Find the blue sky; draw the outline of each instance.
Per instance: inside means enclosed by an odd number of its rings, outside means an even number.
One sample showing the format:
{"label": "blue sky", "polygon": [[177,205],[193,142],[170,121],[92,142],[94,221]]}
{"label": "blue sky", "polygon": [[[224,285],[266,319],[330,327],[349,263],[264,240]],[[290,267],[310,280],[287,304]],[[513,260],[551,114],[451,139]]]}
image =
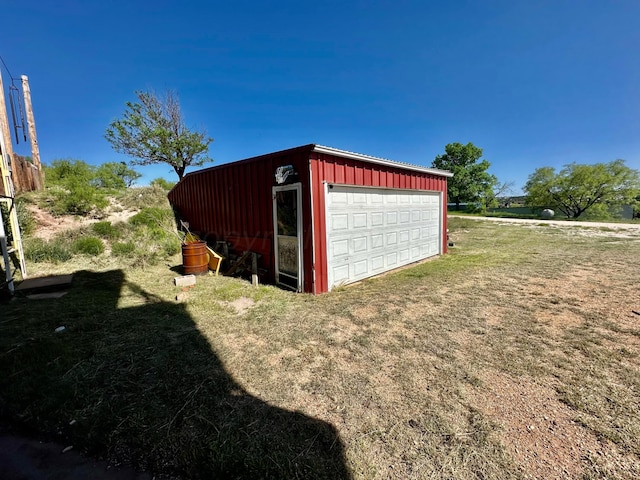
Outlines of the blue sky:
{"label": "blue sky", "polygon": [[[46,164],[57,158],[78,158],[94,164],[128,159],[114,152],[103,136],[107,124],[123,114],[126,101],[135,100],[135,90],[177,90],[188,126],[206,129],[215,140],[209,151],[217,164],[311,143],[427,166],[450,142],[472,142],[482,149],[494,175],[521,188],[530,173],[540,166],[560,167],[569,162],[592,163],[624,158],[628,166],[640,170],[640,4],[637,0],[467,1],[243,1],[143,1],[39,0],[3,3],[3,27],[0,31],[0,53],[13,77],[29,76],[41,158]],[[161,176],[173,181],[177,178],[169,166],[137,168],[143,175],[141,184]],[[20,153],[29,154],[29,147],[23,143],[13,147]],[[2,69],[5,87],[11,82],[8,72]]]}

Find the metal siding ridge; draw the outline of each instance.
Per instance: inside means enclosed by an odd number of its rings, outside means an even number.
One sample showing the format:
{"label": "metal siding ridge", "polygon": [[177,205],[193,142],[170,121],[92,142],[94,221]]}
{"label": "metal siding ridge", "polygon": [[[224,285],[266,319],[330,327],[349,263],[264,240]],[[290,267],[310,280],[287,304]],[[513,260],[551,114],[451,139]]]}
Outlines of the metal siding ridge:
{"label": "metal siding ridge", "polygon": [[393,167],[397,168],[410,170],[447,177],[453,177],[453,173],[443,170],[431,168],[423,167],[416,165],[400,162],[390,160],[352,152],[337,149],[319,145],[315,145],[313,149],[314,152],[327,154],[340,157]]}

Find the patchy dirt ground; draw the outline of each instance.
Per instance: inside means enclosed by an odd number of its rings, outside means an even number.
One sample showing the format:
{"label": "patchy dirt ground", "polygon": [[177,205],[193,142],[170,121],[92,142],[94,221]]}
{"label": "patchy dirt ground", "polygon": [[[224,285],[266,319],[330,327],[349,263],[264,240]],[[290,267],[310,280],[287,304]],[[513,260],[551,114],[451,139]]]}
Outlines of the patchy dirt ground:
{"label": "patchy dirt ground", "polygon": [[28,206],[36,223],[36,228],[33,235],[44,240],[50,240],[58,234],[65,231],[79,228],[101,221],[109,221],[113,223],[128,221],[137,211],[125,210],[112,203],[111,207],[107,209],[105,216],[100,218],[88,217],[83,217],[68,215],[55,216],[48,212],[34,205]]}
{"label": "patchy dirt ground", "polygon": [[[480,374],[481,390],[471,388],[467,390],[472,406],[478,409],[499,427],[501,442],[521,469],[525,479],[639,478],[640,468],[634,456],[584,424],[575,410],[562,401],[558,394],[563,387],[547,376],[539,377],[539,381],[485,369]],[[550,308],[535,308],[535,328],[542,328],[543,336],[559,345],[573,331],[588,332],[591,327],[585,323],[584,310],[606,319],[611,325],[606,333],[612,350],[623,348],[633,358],[640,354],[640,341],[635,333],[640,322],[640,298],[633,294],[633,285],[626,294],[621,290],[615,296],[610,293],[618,289],[612,280],[609,272],[596,269],[574,268],[560,278],[529,278],[521,284],[519,290],[523,298],[528,298],[531,304],[548,304]],[[509,320],[509,309],[489,305],[484,308],[486,323],[493,328],[502,328]],[[606,471],[595,477],[586,472],[596,463],[617,473],[611,476]],[[619,237],[620,231],[597,231],[597,235]],[[455,339],[461,343],[473,343],[466,332]],[[470,289],[477,279],[470,278],[466,283]],[[455,302],[455,294],[450,297]],[[640,231],[634,237],[640,237]]]}
{"label": "patchy dirt ground", "polygon": [[525,379],[516,380],[510,376],[497,373],[487,374],[481,380],[488,386],[489,394],[484,389],[483,394],[474,397],[475,405],[499,425],[503,443],[507,450],[522,468],[526,479],[544,479],[561,478],[574,479],[583,478],[585,463],[588,455],[595,455],[615,461],[621,454],[611,445],[606,446],[597,440],[596,436],[575,422],[575,414],[569,407],[558,401],[556,391],[550,386],[542,386]]}
{"label": "patchy dirt ground", "polygon": [[596,222],[577,221],[520,219],[516,218],[482,217],[449,215],[450,218],[461,218],[480,221],[489,221],[504,224],[519,224],[531,228],[546,228],[550,227],[572,232],[578,235],[595,236],[634,237],[640,237],[640,222],[632,223]]}

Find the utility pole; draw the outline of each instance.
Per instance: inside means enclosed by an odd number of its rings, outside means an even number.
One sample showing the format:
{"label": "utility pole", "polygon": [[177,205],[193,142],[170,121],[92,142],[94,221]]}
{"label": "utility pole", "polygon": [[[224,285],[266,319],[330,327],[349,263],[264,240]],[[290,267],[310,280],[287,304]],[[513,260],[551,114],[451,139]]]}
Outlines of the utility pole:
{"label": "utility pole", "polygon": [[41,164],[40,159],[38,143],[37,139],[35,121],[32,107],[30,91],[27,75],[22,75],[21,77],[25,108],[26,112],[32,155],[33,163],[38,172],[38,181],[37,190],[41,190],[44,186]]}
{"label": "utility pole", "polygon": [[[13,164],[13,157],[12,142],[7,114],[3,83],[1,71],[0,72],[0,125],[2,132],[1,132],[3,139],[3,147],[2,155],[5,157],[8,164]],[[12,172],[13,187],[16,191],[20,191],[19,175],[15,168],[11,168]],[[5,192],[5,196],[13,196],[13,192]]]}

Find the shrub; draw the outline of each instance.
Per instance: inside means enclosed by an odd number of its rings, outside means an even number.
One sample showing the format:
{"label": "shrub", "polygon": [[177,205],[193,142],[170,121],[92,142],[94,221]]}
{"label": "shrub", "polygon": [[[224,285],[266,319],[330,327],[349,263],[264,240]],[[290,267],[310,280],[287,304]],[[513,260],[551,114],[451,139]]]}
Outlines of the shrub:
{"label": "shrub", "polygon": [[44,168],[47,184],[68,187],[69,183],[76,183],[87,184],[93,180],[95,168],[82,160],[66,159],[57,159],[52,161],[50,166],[45,165]]}
{"label": "shrub", "polygon": [[25,258],[33,262],[47,262],[57,263],[66,261],[72,258],[73,255],[68,246],[67,242],[60,238],[49,241],[33,237],[35,238],[27,238],[23,243],[25,254]]}
{"label": "shrub", "polygon": [[112,239],[118,238],[121,232],[108,221],[101,221],[93,224],[92,228],[95,233],[103,238]]}
{"label": "shrub", "polygon": [[98,255],[104,252],[104,245],[101,239],[94,237],[81,237],[73,242],[73,252],[90,255]]}
{"label": "shrub", "polygon": [[16,211],[21,232],[24,235],[30,235],[35,231],[36,227],[36,222],[34,217],[31,211],[27,207],[27,202],[18,197],[15,205]]}
{"label": "shrub", "polygon": [[52,191],[54,201],[51,207],[52,213],[59,215],[65,214],[86,215],[95,209],[99,210],[105,208],[108,204],[107,198],[94,187],[74,180],[67,183],[66,189],[57,189]]}
{"label": "shrub", "polygon": [[126,257],[131,255],[135,251],[136,247],[133,242],[129,241],[130,242],[118,242],[113,244],[111,250],[113,256],[120,257]]}
{"label": "shrub", "polygon": [[[20,199],[16,199],[14,206],[17,216],[19,227],[22,235],[29,235],[35,230],[36,224],[35,220],[31,212],[26,206],[26,202]],[[13,240],[12,232],[10,225],[9,210],[4,202],[0,206],[3,222],[4,229],[6,233],[8,242],[12,244]]]}
{"label": "shrub", "polygon": [[166,191],[168,191],[172,189],[176,184],[176,182],[171,182],[161,177],[155,179],[150,182],[150,186],[157,186],[161,188]]}
{"label": "shrub", "polygon": [[135,226],[146,226],[152,229],[164,228],[168,229],[171,224],[172,227],[173,219],[173,214],[171,210],[166,208],[150,207],[146,207],[129,219],[129,223]]}
{"label": "shrub", "polygon": [[131,210],[140,209],[147,207],[152,207],[169,208],[169,203],[167,197],[167,190],[156,184],[148,187],[137,187],[127,189],[118,200],[126,208]]}
{"label": "shrub", "polygon": [[122,162],[107,162],[97,167],[94,175],[93,182],[97,187],[117,190],[121,190],[131,186],[141,175],[134,170],[127,167],[126,163]]}
{"label": "shrub", "polygon": [[181,251],[181,242],[176,238],[168,237],[162,246],[163,253],[167,256],[172,256],[176,254]]}

